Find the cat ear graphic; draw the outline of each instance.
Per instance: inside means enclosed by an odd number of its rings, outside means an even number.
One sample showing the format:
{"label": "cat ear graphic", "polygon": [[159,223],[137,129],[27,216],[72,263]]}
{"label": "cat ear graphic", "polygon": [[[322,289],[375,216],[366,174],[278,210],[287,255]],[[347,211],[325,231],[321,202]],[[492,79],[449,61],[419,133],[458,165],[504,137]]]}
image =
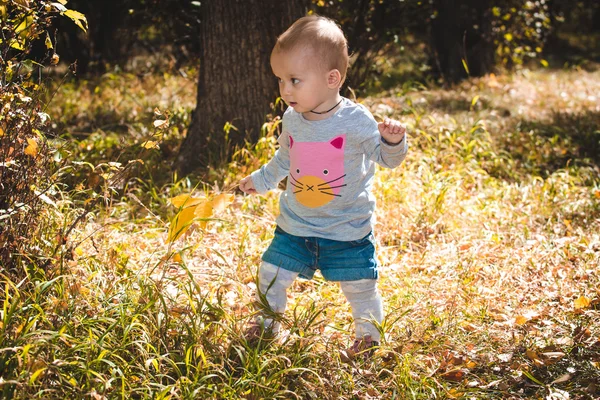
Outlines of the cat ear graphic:
{"label": "cat ear graphic", "polygon": [[343,135],[335,138],[330,141],[330,144],[337,149],[342,149],[344,145],[345,139],[345,135]]}

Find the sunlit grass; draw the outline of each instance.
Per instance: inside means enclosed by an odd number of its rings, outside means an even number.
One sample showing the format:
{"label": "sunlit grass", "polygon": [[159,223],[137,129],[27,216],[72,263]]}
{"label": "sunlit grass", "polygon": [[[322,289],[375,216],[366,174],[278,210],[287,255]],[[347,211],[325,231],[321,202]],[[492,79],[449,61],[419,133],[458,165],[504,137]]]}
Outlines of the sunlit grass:
{"label": "sunlit grass", "polygon": [[[363,100],[378,116],[390,115],[403,121],[410,129],[410,153],[400,169],[378,171],[376,187],[378,202],[376,234],[382,267],[380,285],[386,303],[385,338],[373,362],[344,364],[338,353],[353,340],[349,309],[337,284],[318,279],[294,283],[283,325],[291,332],[285,340],[250,345],[242,335],[254,312],[255,274],[261,255],[272,237],[279,193],[249,197],[237,193],[233,204],[203,229],[193,229],[172,245],[167,244],[168,221],[176,211],[167,200],[180,193],[234,191],[237,180],[266,161],[276,148],[272,132],[255,147],[240,151],[234,163],[214,181],[198,184],[194,177],[182,179],[159,172],[161,159],[175,151],[194,102],[193,86],[178,98],[175,91],[184,78],[118,75],[61,89],[51,108],[76,141],[70,153],[94,165],[120,153],[123,164],[151,131],[154,106],[164,110],[182,107],[166,134],[169,151],[151,150],[143,170],[86,216],[73,232],[50,271],[30,270],[28,279],[17,282],[2,274],[2,305],[0,345],[1,394],[10,398],[302,398],[538,398],[565,391],[581,398],[598,396],[597,378],[600,374],[600,315],[598,267],[600,263],[600,156],[586,151],[598,137],[600,74],[581,71],[524,71],[518,74],[471,80],[448,91],[411,85]],[[76,219],[78,205],[68,201],[70,187],[54,212],[57,225]],[[129,127],[124,131],[107,129],[113,123]],[[75,92],[82,94],[79,103],[69,100]],[[85,117],[85,106],[96,119]],[[114,150],[94,154],[96,148]]]}

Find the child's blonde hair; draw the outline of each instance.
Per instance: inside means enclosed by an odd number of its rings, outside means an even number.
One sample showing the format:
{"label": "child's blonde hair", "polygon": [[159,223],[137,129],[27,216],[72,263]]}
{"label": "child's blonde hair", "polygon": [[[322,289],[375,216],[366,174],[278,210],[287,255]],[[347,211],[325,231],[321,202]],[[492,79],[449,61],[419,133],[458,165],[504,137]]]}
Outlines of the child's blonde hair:
{"label": "child's blonde hair", "polygon": [[308,48],[314,51],[319,59],[322,66],[328,70],[337,69],[341,75],[341,84],[345,79],[349,63],[349,59],[347,41],[341,28],[331,19],[317,15],[311,15],[300,18],[289,27],[284,33],[279,36],[273,49],[271,55],[299,48]]}

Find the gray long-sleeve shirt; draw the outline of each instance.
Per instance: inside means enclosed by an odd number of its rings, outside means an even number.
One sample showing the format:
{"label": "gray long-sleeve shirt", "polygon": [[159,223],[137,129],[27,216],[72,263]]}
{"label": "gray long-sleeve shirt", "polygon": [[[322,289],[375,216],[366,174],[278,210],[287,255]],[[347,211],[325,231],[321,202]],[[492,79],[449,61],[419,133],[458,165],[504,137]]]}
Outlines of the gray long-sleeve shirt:
{"label": "gray long-sleeve shirt", "polygon": [[263,194],[276,188],[281,180],[288,177],[286,190],[280,195],[280,213],[276,222],[285,231],[293,235],[304,237],[319,237],[342,241],[357,240],[364,237],[372,230],[374,222],[375,198],[372,191],[376,163],[388,168],[393,168],[401,164],[405,157],[408,149],[406,137],[397,145],[390,145],[383,141],[378,130],[377,123],[366,107],[344,98],[339,109],[329,118],[317,121],[309,121],[291,107],[284,113],[282,121],[282,133],[278,140],[280,146],[271,160],[250,176],[258,193]]}

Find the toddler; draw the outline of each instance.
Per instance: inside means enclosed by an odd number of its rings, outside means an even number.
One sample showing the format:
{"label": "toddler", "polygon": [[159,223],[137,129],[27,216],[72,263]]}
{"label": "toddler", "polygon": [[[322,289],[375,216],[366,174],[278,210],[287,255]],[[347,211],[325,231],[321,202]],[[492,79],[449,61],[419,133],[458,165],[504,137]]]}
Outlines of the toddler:
{"label": "toddler", "polygon": [[[347,353],[352,357],[361,350],[367,353],[380,342],[380,333],[373,321],[381,323],[383,319],[383,303],[377,288],[378,268],[373,232],[375,200],[372,190],[376,163],[387,168],[394,168],[402,162],[407,152],[405,130],[398,121],[387,119],[379,124],[364,106],[341,96],[339,92],[345,79],[349,61],[346,37],[336,23],[324,17],[312,15],[299,19],[278,38],[270,57],[272,70],[278,80],[281,97],[289,106],[282,117],[282,133],[278,139],[279,147],[272,160],[240,181],[240,189],[247,194],[263,194],[275,188],[287,176],[287,187],[280,197],[280,213],[272,242],[263,255],[258,275],[259,290],[275,313],[284,313],[287,301],[286,291],[298,276],[310,280],[318,268],[325,280],[338,282],[351,307],[355,325],[356,340]],[[280,325],[267,313],[263,320],[264,326],[277,332]]]}

